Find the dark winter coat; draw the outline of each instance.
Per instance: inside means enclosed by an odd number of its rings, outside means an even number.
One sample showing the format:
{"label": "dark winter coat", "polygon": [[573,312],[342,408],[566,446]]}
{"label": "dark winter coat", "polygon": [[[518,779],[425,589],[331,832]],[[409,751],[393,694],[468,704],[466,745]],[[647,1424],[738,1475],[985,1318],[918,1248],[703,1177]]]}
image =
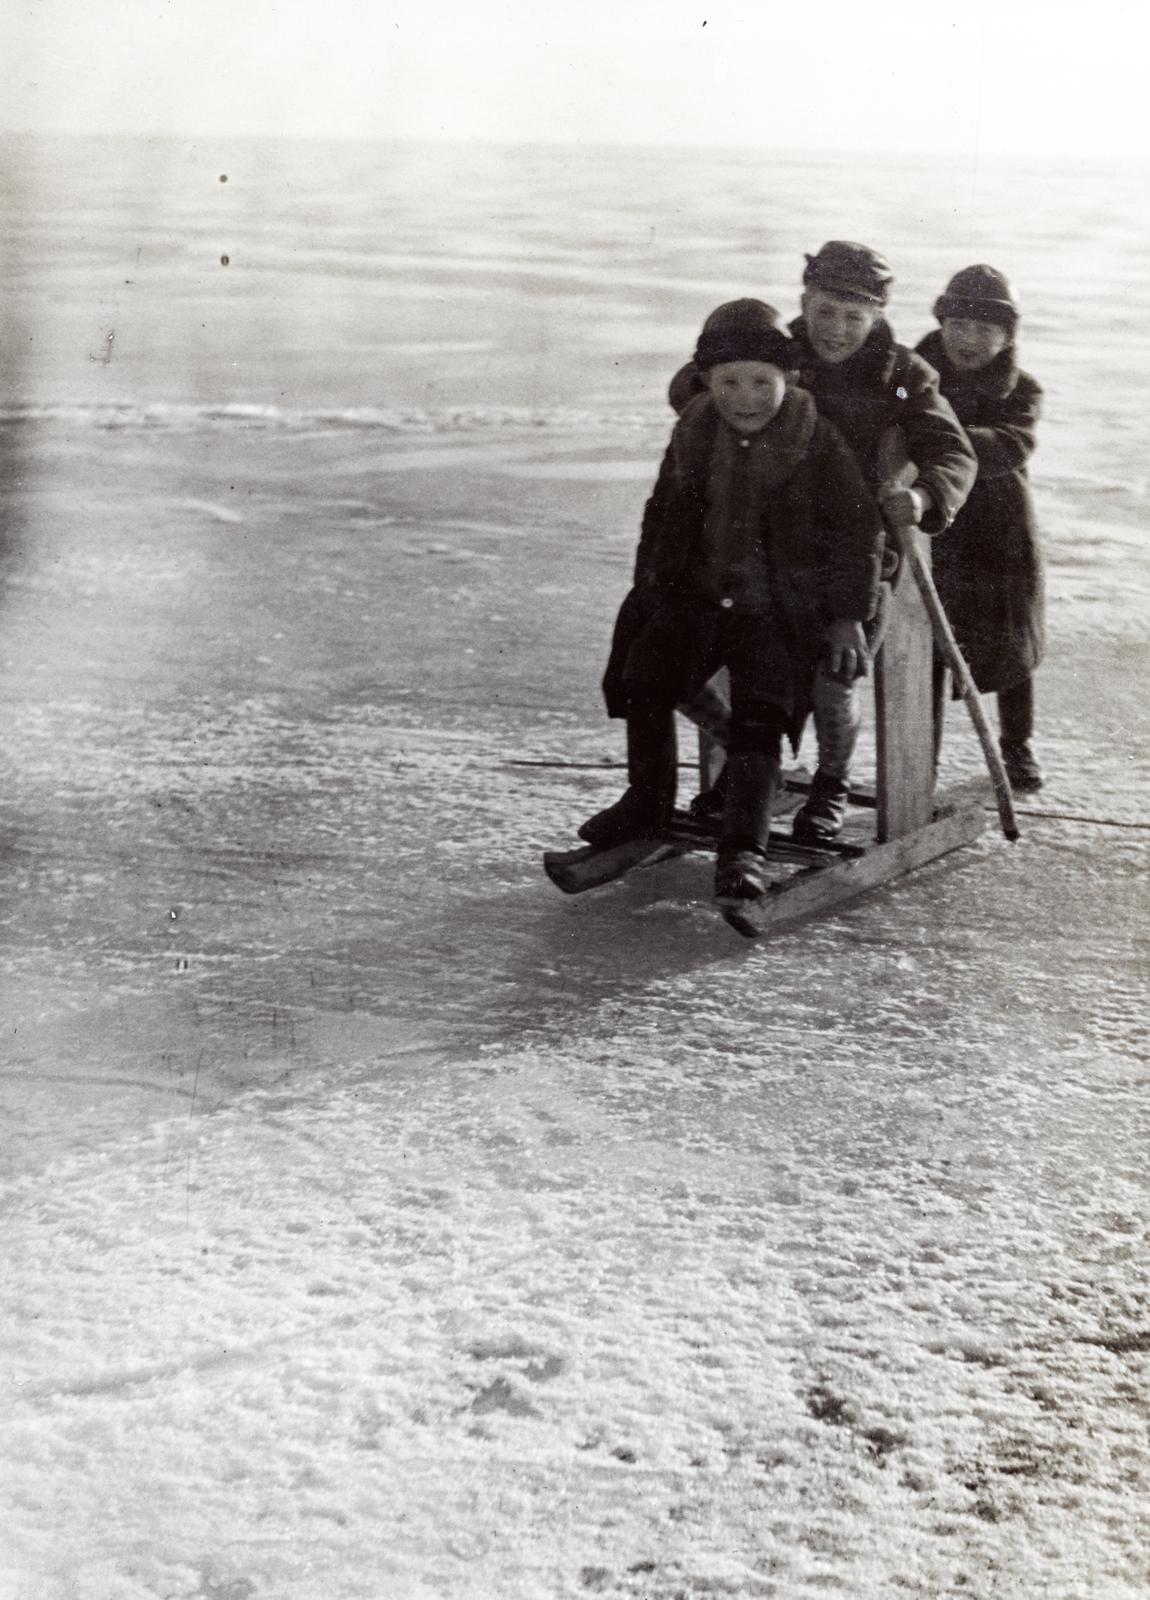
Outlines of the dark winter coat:
{"label": "dark winter coat", "polygon": [[[855,454],[872,489],[879,487],[878,447],[881,436],[894,425],[902,429],[908,455],[917,468],[916,485],[928,491],[933,507],[924,520],[924,531],[935,535],[950,525],[969,493],[976,474],[976,457],[948,401],[940,395],[937,374],[921,357],[898,343],[884,318],[875,324],[862,348],[847,360],[836,364],[819,360],[810,343],[802,317],[791,323],[801,387],[813,395],[820,414],[834,424]],[[668,397],[677,411],[706,386],[693,363],[689,363],[673,378]]]}
{"label": "dark winter coat", "polygon": [[1029,676],[1040,662],[1044,645],[1044,593],[1042,553],[1027,477],[1027,461],[1034,448],[1042,391],[1034,378],[1019,370],[1013,346],[1009,346],[987,366],[975,372],[959,371],[946,357],[940,333],[932,331],[916,348],[939,374],[941,387],[967,432],[978,458],[978,475],[973,490],[946,537],[932,547],[935,583],[979,691],[1006,689]]}
{"label": "dark winter coat", "polygon": [[[764,432],[769,443],[773,431],[788,457],[769,491],[764,495],[761,534],[771,575],[772,603],[786,638],[794,686],[792,738],[796,737],[809,710],[809,695],[827,624],[836,618],[866,621],[874,612],[878,597],[883,534],[881,518],[856,461],[835,427],[819,416],[808,394],[789,388],[778,416]],[[694,609],[716,603],[705,591],[708,564],[703,535],[712,489],[709,470],[718,430],[727,427],[706,392],[687,404],[676,426],[643,517],[632,592],[621,610],[603,687],[610,716],[626,716],[623,673],[627,652],[639,629],[654,612],[681,614],[686,626]]]}

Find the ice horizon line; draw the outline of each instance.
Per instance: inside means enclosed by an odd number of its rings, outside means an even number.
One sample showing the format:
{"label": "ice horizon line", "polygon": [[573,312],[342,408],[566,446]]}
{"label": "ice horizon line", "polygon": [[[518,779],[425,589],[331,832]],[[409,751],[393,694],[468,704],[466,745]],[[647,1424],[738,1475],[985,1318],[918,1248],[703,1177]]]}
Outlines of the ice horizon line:
{"label": "ice horizon line", "polygon": [[1143,170],[1150,166],[1150,154],[1140,150],[1113,152],[1026,148],[976,149],[948,146],[909,148],[895,144],[784,144],[766,140],[761,143],[702,142],[687,140],[600,140],[584,138],[505,138],[483,134],[442,137],[359,132],[310,132],[183,129],[88,129],[0,125],[0,139],[25,142],[72,141],[150,142],[182,145],[206,143],[293,144],[439,150],[475,148],[513,150],[624,151],[657,155],[672,151],[711,156],[726,154],[750,159],[773,155],[781,159],[841,161],[844,157],[892,159],[917,165],[936,163],[984,167],[988,164],[1093,167],[1107,170]]}

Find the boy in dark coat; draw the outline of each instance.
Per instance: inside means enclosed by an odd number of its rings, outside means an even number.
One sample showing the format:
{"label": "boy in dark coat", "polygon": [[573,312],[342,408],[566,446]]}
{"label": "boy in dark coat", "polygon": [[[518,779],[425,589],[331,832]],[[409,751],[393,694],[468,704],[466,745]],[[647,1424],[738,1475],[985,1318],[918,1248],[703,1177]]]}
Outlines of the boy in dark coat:
{"label": "boy in dark coat", "polygon": [[[894,279],[887,261],[870,247],[847,241],[829,241],[813,256],[808,255],[803,276],[802,315],[792,323],[799,385],[813,396],[820,414],[834,424],[852,450],[890,528],[917,524],[932,535],[949,527],[971,488],[976,470],[975,456],[948,401],[940,396],[936,373],[916,354],[897,343],[884,314]],[[822,843],[838,835],[845,815],[851,763],[862,716],[855,679],[845,680],[825,659],[816,677],[812,693],[819,766],[808,799],[795,818],[793,835],[805,843]],[[885,432],[899,426],[909,455],[916,465],[917,477],[911,488],[890,488],[881,481],[879,444]],[[668,398],[679,411],[698,388],[699,374],[690,363],[673,378]],[[882,604],[867,635],[871,650],[881,642]],[[892,577],[898,559],[892,546],[885,555],[885,576]],[[714,798],[703,794],[693,808],[704,815],[713,808]]]}
{"label": "boy in dark coat", "polygon": [[824,652],[846,680],[866,669],[865,623],[874,613],[878,592],[883,525],[856,462],[834,427],[819,416],[809,396],[788,383],[798,352],[762,301],[742,300],[722,306],[706,320],[694,356],[701,390],[682,410],[643,516],[633,589],[622,607],[604,685],[610,713],[627,719],[629,789],[619,801],[593,817],[578,830],[588,842],[602,847],[656,831],[670,819],[678,770],[673,709],[696,694],[721,666],[728,667],[731,683],[731,726],[715,885],[717,895],[749,898],[763,894],[771,803],[778,786],[782,736],[796,740],[807,712],[816,668]]}
{"label": "boy in dark coat", "polygon": [[1033,378],[1018,368],[1015,341],[1019,312],[1006,277],[981,263],[955,274],[933,308],[941,329],[926,336],[916,348],[940,375],[940,386],[966,430],[978,457],[978,479],[949,534],[935,551],[934,576],[941,598],[978,690],[997,692],[1002,758],[1013,789],[1025,793],[1042,788],[1042,773],[1031,747],[1034,714],[1033,679],[1044,645],[1044,591],[1042,554],[1027,478],[1027,460],[1034,448],[1042,391]]}

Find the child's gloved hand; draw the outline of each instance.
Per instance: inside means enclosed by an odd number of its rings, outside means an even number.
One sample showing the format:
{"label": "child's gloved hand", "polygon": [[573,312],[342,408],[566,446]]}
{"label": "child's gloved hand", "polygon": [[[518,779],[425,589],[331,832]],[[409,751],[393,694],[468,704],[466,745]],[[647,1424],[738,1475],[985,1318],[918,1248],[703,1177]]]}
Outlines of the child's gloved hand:
{"label": "child's gloved hand", "polygon": [[828,625],[824,636],[825,644],[824,654],[828,672],[848,683],[868,674],[870,662],[870,655],[862,624],[848,619],[836,619]]}
{"label": "child's gloved hand", "polygon": [[889,487],[880,492],[880,504],[888,525],[899,528],[907,528],[920,525],[932,505],[931,497],[920,487]]}

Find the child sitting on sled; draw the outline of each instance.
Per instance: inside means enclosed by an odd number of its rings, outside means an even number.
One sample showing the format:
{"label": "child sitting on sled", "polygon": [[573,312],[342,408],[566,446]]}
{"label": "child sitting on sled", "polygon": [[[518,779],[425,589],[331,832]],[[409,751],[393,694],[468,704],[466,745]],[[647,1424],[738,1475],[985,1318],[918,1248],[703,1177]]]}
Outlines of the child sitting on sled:
{"label": "child sitting on sled", "polygon": [[609,714],[627,718],[628,787],[622,798],[584,823],[579,836],[601,848],[657,832],[669,821],[676,797],[677,761],[674,708],[697,693],[721,666],[728,667],[732,689],[727,779],[714,889],[721,898],[752,898],[763,894],[771,805],[779,785],[782,737],[796,742],[809,708],[816,669],[825,652],[845,678],[863,675],[869,664],[863,626],[877,603],[883,532],[881,517],[852,454],[833,425],[820,418],[809,395],[791,385],[797,351],[764,302],[746,299],[722,305],[706,319],[693,359],[704,390],[682,410],[644,512],[632,591],[621,609],[604,684]]}
{"label": "child sitting on sled", "polygon": [[[978,690],[997,691],[1001,752],[1011,787],[1022,794],[1040,790],[1044,779],[1031,744],[1034,717],[1033,674],[1041,658],[1044,640],[1044,575],[1037,526],[1027,478],[1027,460],[1034,449],[1042,392],[1036,381],[1018,366],[1015,340],[1019,311],[1007,279],[993,267],[978,263],[955,274],[933,308],[941,328],[922,339],[917,351],[940,374],[940,387],[967,432],[978,459],[978,478],[949,533],[934,551],[934,574],[939,593]],[[942,694],[936,699],[936,712],[941,722]]]}

